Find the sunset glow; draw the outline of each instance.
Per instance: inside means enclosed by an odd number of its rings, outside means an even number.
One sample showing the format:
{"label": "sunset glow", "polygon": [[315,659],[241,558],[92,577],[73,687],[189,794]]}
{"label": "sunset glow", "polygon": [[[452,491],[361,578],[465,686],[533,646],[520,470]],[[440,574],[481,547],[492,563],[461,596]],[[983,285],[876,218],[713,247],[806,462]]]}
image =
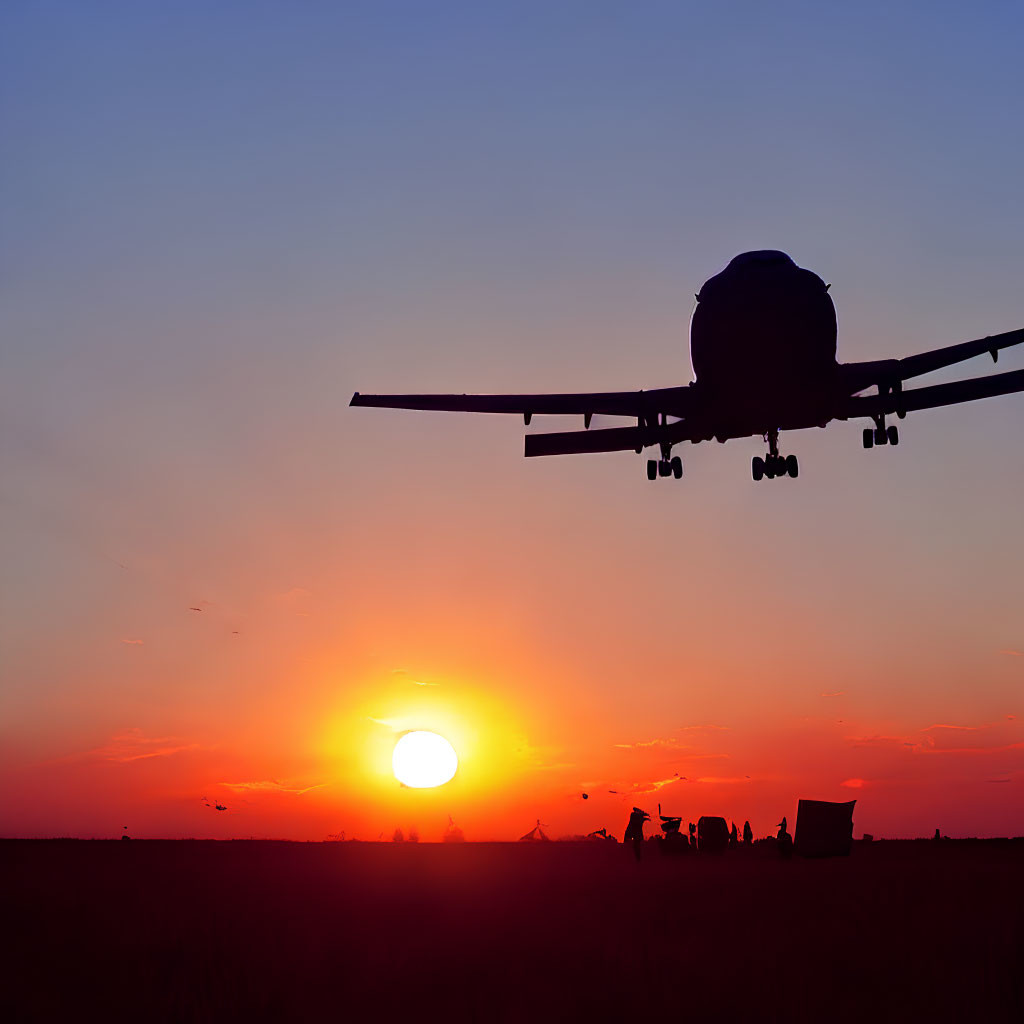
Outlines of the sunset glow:
{"label": "sunset glow", "polygon": [[[553,838],[624,830],[632,805],[682,816],[723,815],[768,836],[801,798],[857,802],[854,831],[892,837],[1019,834],[1024,803],[1024,394],[907,415],[899,446],[864,451],[859,420],[783,434],[801,475],[768,487],[750,479],[761,438],[679,445],[686,476],[650,485],[634,452],[524,459],[524,433],[585,429],[584,416],[484,416],[347,408],[351,393],[557,393],[686,387],[695,292],[741,251],[778,247],[828,282],[839,320],[839,361],[888,360],[1024,326],[1020,244],[1024,133],[1018,132],[1023,15],[989,25],[967,5],[924,20],[896,5],[831,5],[799,18],[762,5],[604,4],[383,4],[217,5],[181,4],[6,4],[2,44],[6,282],[1,310],[0,835],[327,839],[375,840],[415,828],[422,842],[442,842],[451,817],[469,840],[517,840],[539,819]],[[445,784],[396,783],[396,743],[425,731],[449,741],[459,767]],[[1024,368],[1024,348],[963,364],[965,375]],[[623,424],[595,413],[592,431]]]}

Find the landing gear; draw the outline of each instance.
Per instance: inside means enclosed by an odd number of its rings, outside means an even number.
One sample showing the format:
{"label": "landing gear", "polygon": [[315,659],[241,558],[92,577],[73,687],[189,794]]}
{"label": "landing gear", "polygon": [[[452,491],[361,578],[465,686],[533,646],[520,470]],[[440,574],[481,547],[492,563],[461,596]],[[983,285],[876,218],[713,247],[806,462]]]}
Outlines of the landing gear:
{"label": "landing gear", "polygon": [[769,450],[764,457],[757,456],[753,458],[751,472],[754,480],[758,481],[764,478],[771,479],[788,476],[795,479],[798,475],[799,469],[798,461],[795,455],[781,456],[778,449],[778,430],[774,430],[765,435],[765,439],[769,446]]}
{"label": "landing gear", "polygon": [[647,460],[647,476],[649,480],[654,480],[660,477],[666,477],[673,476],[677,479],[681,479],[683,475],[683,465],[682,460],[679,456],[671,457],[671,444],[661,444],[662,456],[661,460]]}
{"label": "landing gear", "polygon": [[864,449],[870,449],[875,446],[889,445],[894,446],[899,445],[899,433],[898,428],[895,424],[891,424],[886,428],[884,415],[875,417],[875,428],[864,428],[862,435],[862,441]]}

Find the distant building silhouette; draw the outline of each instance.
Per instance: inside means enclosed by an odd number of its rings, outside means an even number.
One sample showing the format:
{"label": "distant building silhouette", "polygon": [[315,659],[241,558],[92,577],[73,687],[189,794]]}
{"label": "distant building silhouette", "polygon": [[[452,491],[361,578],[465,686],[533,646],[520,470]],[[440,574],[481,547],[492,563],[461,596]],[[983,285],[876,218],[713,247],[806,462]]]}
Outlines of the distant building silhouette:
{"label": "distant building silhouette", "polygon": [[716,816],[703,816],[698,819],[697,828],[697,841],[698,851],[702,853],[720,853],[725,851],[729,843],[729,830],[725,818]]}
{"label": "distant building silhouette", "polygon": [[853,812],[856,801],[838,802],[799,800],[794,848],[798,855],[805,857],[845,856],[850,854],[853,831]]}
{"label": "distant building silhouette", "polygon": [[749,820],[744,822],[743,837],[743,843],[746,847],[752,845],[753,839],[753,835]]}
{"label": "distant building silhouette", "polygon": [[465,842],[465,837],[463,831],[455,823],[449,814],[449,823],[443,836],[443,841],[451,843],[460,842]]}

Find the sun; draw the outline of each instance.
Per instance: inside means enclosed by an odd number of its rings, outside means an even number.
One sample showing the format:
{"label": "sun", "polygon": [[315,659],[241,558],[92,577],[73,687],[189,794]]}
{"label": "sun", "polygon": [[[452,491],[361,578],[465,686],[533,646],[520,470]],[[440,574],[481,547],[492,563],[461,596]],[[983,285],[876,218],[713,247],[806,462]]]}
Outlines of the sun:
{"label": "sun", "polygon": [[425,731],[412,731],[401,736],[395,746],[392,759],[393,773],[398,781],[410,788],[430,788],[443,785],[453,779],[458,767],[458,758],[456,752],[448,740],[436,733]]}

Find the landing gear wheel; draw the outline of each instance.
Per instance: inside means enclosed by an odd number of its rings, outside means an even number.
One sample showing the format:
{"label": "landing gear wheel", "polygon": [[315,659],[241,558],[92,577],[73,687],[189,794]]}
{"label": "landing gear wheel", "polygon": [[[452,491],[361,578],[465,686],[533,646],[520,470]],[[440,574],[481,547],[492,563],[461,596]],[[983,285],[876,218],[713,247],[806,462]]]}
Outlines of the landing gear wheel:
{"label": "landing gear wheel", "polygon": [[794,479],[798,478],[799,469],[797,457],[791,454],[785,458],[786,469],[790,477]]}
{"label": "landing gear wheel", "polygon": [[676,456],[672,458],[671,463],[670,463],[673,475],[677,479],[681,479],[683,475],[683,466],[681,458],[682,457]]}
{"label": "landing gear wheel", "polygon": [[658,465],[656,461],[652,459],[647,461],[647,476],[649,480],[656,480],[658,473]]}
{"label": "landing gear wheel", "polygon": [[765,474],[765,460],[760,457],[753,457],[752,462],[752,476],[754,481],[760,481]]}
{"label": "landing gear wheel", "polygon": [[899,444],[899,435],[897,426],[893,424],[887,428],[887,440],[890,445],[895,446]]}
{"label": "landing gear wheel", "polygon": [[658,461],[658,474],[662,477],[667,477],[671,475],[671,466],[668,460],[663,460]]}
{"label": "landing gear wheel", "polygon": [[864,428],[862,436],[862,441],[864,449],[872,449],[874,442],[874,431],[870,428]]}
{"label": "landing gear wheel", "polygon": [[888,443],[888,439],[884,428],[879,427],[874,430],[874,442],[876,446],[884,445]]}
{"label": "landing gear wheel", "polygon": [[765,465],[764,474],[766,479],[774,479],[776,474],[775,469],[775,457],[769,455],[764,459]]}

